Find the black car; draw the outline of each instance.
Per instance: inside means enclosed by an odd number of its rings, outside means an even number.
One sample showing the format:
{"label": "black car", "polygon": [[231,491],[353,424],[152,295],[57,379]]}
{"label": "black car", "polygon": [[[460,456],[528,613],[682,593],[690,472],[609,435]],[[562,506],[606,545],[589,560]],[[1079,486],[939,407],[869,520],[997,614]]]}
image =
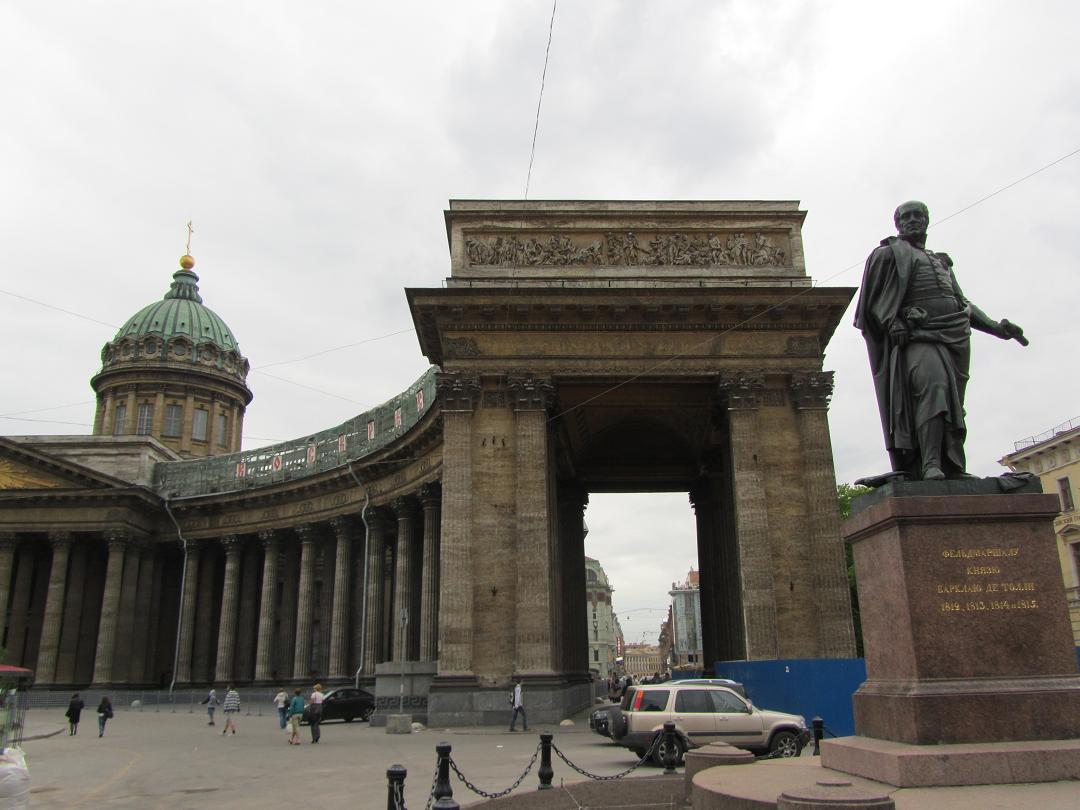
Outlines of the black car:
{"label": "black car", "polygon": [[[343,720],[350,723],[355,717],[365,721],[369,719],[374,710],[375,700],[374,696],[363,690],[349,687],[332,690],[325,694],[323,703],[321,722],[332,720]],[[312,704],[308,703],[305,707],[301,723],[310,723]]]}
{"label": "black car", "polygon": [[603,706],[591,712],[589,720],[590,728],[596,733],[602,736],[611,737],[612,733],[611,725],[614,717],[619,712],[619,703],[612,704]]}

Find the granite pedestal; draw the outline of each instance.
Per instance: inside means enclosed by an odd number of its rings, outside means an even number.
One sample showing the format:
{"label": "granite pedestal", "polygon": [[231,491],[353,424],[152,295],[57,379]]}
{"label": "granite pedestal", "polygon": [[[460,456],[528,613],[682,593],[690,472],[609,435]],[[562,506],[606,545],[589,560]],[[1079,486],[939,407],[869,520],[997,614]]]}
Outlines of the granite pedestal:
{"label": "granite pedestal", "polygon": [[[1059,506],[1056,496],[1030,492],[1000,494],[995,480],[961,482],[967,494],[956,494],[949,483],[924,482],[889,485],[869,496],[871,503],[844,523],[844,536],[854,547],[868,678],[853,697],[857,738],[822,745],[822,765],[884,781],[901,771],[895,759],[907,756],[909,778],[921,756],[942,757],[948,745],[989,744],[999,750],[964,751],[969,767],[979,756],[990,770],[994,759],[1007,755],[1010,741],[1066,741],[1080,739],[1080,681],[1052,528]],[[1058,746],[1046,752],[1058,761],[1080,756],[1080,747]],[[879,746],[876,741],[889,741],[899,746]],[[988,772],[985,784],[999,781]]]}

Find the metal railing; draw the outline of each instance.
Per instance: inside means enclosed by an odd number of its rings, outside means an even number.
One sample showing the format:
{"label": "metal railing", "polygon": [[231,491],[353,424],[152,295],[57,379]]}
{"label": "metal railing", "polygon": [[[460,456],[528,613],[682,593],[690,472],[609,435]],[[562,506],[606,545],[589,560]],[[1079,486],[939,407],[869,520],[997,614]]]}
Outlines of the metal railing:
{"label": "metal railing", "polygon": [[1080,415],[1043,433],[1028,437],[1024,439],[1014,442],[1014,452],[1020,451],[1050,440],[1059,435],[1080,427]]}

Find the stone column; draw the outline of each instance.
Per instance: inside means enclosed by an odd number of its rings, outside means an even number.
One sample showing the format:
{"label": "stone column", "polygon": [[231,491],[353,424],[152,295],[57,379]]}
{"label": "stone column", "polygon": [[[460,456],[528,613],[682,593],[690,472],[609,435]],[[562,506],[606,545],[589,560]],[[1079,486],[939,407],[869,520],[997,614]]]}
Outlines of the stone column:
{"label": "stone column", "polygon": [[112,530],[105,533],[108,546],[108,560],[98,632],[93,679],[94,685],[103,685],[111,683],[116,645],[116,632],[123,579],[124,557],[130,539],[122,530]]}
{"label": "stone column", "polygon": [[34,662],[24,659],[25,651],[26,630],[30,609],[31,594],[33,581],[35,549],[33,544],[25,542],[16,550],[14,582],[11,597],[11,607],[7,638],[7,651],[10,662],[30,668]]}
{"label": "stone column", "polygon": [[224,683],[231,682],[234,677],[234,656],[235,650],[238,606],[240,562],[242,547],[240,539],[234,535],[226,535],[220,539],[226,555],[224,582],[221,603],[216,663],[216,680]]}
{"label": "stone column", "polygon": [[258,632],[259,571],[262,564],[261,553],[257,543],[245,541],[241,552],[239,609],[235,648],[233,677],[234,681],[247,682],[254,678]]}
{"label": "stone column", "polygon": [[296,659],[296,638],[298,611],[299,567],[299,556],[297,544],[293,543],[283,544],[281,551],[282,581],[283,592],[280,607],[280,623],[278,640],[277,667],[280,679],[291,677]]}
{"label": "stone column", "polygon": [[744,611],[746,654],[748,660],[774,659],[778,657],[778,640],[770,538],[764,482],[757,454],[762,451],[758,423],[762,395],[765,385],[763,371],[722,374],[718,389],[727,397],[737,538]]}
{"label": "stone column", "polygon": [[[392,635],[393,643],[392,660],[397,663],[409,659],[409,629],[418,618],[408,614],[411,602],[414,560],[411,540],[416,513],[416,504],[411,498],[401,497],[394,500],[392,506],[397,518],[396,565],[394,581],[392,625],[394,629]],[[407,623],[403,624],[402,619],[403,615],[407,615]]]}
{"label": "stone column", "polygon": [[314,569],[317,550],[315,546],[316,540],[315,530],[312,525],[306,524],[295,528],[301,542],[300,576],[298,598],[295,655],[293,670],[293,677],[298,680],[308,678],[310,670],[311,644],[312,637],[314,586]]}
{"label": "stone column", "polygon": [[843,542],[840,536],[839,515],[834,503],[836,487],[828,419],[828,405],[833,389],[833,372],[792,373],[790,383],[798,415],[803,454],[803,473],[809,522],[809,547],[815,593],[813,602],[818,614],[818,656],[828,658],[855,657],[855,644],[846,561]]}
{"label": "stone column", "polygon": [[272,678],[273,666],[272,650],[275,621],[275,594],[277,579],[278,545],[277,533],[273,530],[263,530],[258,533],[264,551],[256,657],[255,680],[259,682],[267,682]]}
{"label": "stone column", "polygon": [[150,635],[153,594],[156,572],[154,548],[144,544],[139,548],[139,575],[135,603],[134,639],[129,677],[129,681],[140,683],[147,681],[147,664],[151,642]]}
{"label": "stone column", "polygon": [[384,548],[388,531],[388,522],[379,511],[367,515],[368,527],[367,570],[367,578],[365,586],[366,614],[364,633],[362,666],[364,675],[375,675],[375,666],[381,660],[383,617],[383,570]]}
{"label": "stone column", "polygon": [[193,673],[195,678],[202,682],[210,682],[214,674],[212,656],[215,649],[214,643],[216,634],[213,622],[213,608],[217,561],[217,557],[211,545],[212,541],[204,540],[199,573],[198,601],[196,612],[196,625]]}
{"label": "stone column", "polygon": [[419,657],[421,661],[437,661],[437,645],[439,578],[439,546],[440,492],[438,484],[425,484],[420,489],[419,495],[423,513],[423,539],[420,630],[420,653]]}
{"label": "stone column", "polygon": [[352,674],[348,671],[347,656],[348,649],[349,589],[352,540],[349,521],[343,517],[334,517],[330,522],[336,541],[336,547],[332,604],[329,673],[332,678],[344,678]]}
{"label": "stone column", "polygon": [[69,554],[72,538],[71,532],[61,531],[49,532],[49,541],[52,547],[52,558],[43,623],[35,670],[36,683],[46,684],[55,682],[55,675],[64,608],[64,602]]}
{"label": "stone column", "polygon": [[550,380],[528,377],[509,377],[507,386],[514,409],[515,437],[515,506],[516,620],[514,672],[546,674],[555,672],[553,656],[553,629],[551,622],[552,590],[552,559],[548,483],[548,461],[549,445],[547,413],[554,401],[554,387]]}
{"label": "stone column", "polygon": [[112,677],[112,683],[128,683],[133,651],[135,612],[135,603],[139,574],[141,542],[133,542],[128,545],[125,555],[123,582],[121,589],[121,598],[119,606],[115,647],[118,653],[118,658],[115,662]]}
{"label": "stone column", "polygon": [[470,546],[472,499],[472,422],[475,403],[480,394],[479,378],[450,373],[440,373],[437,379],[437,390],[443,417],[443,482],[442,489],[438,660],[440,676],[471,678],[473,674],[473,577]]}
{"label": "stone column", "polygon": [[569,484],[559,488],[559,542],[562,561],[562,605],[564,648],[564,668],[569,672],[580,673],[588,671],[588,618],[586,610],[586,585],[584,543],[584,511],[588,503],[588,493],[579,485]]}
{"label": "stone column", "polygon": [[175,676],[177,683],[192,684],[192,663],[195,629],[198,575],[200,566],[201,546],[197,541],[185,541],[186,563],[182,585],[183,589],[180,617],[180,630],[179,651]]}
{"label": "stone column", "polygon": [[721,576],[714,519],[715,508],[709,479],[699,479],[690,490],[690,503],[695,513],[700,577],[699,596],[700,600],[701,634],[704,668],[709,669],[718,658],[718,613],[716,609],[716,602]]}
{"label": "stone column", "polygon": [[82,614],[87,572],[87,550],[85,544],[73,544],[69,554],[69,574],[58,656],[54,683],[70,684],[75,682],[76,660],[80,644],[80,622]]}
{"label": "stone column", "polygon": [[12,586],[12,576],[14,568],[14,558],[17,541],[15,532],[0,532],[0,639],[2,639],[7,628],[7,607]]}

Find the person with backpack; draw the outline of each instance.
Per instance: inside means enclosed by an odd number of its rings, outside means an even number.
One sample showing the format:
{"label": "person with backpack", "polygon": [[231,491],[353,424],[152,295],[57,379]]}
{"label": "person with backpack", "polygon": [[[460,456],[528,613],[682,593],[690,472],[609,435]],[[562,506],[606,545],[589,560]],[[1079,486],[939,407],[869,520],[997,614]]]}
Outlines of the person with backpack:
{"label": "person with backpack", "polygon": [[97,708],[99,731],[99,738],[103,737],[107,720],[112,719],[114,714],[111,702],[107,696],[103,696]]}

